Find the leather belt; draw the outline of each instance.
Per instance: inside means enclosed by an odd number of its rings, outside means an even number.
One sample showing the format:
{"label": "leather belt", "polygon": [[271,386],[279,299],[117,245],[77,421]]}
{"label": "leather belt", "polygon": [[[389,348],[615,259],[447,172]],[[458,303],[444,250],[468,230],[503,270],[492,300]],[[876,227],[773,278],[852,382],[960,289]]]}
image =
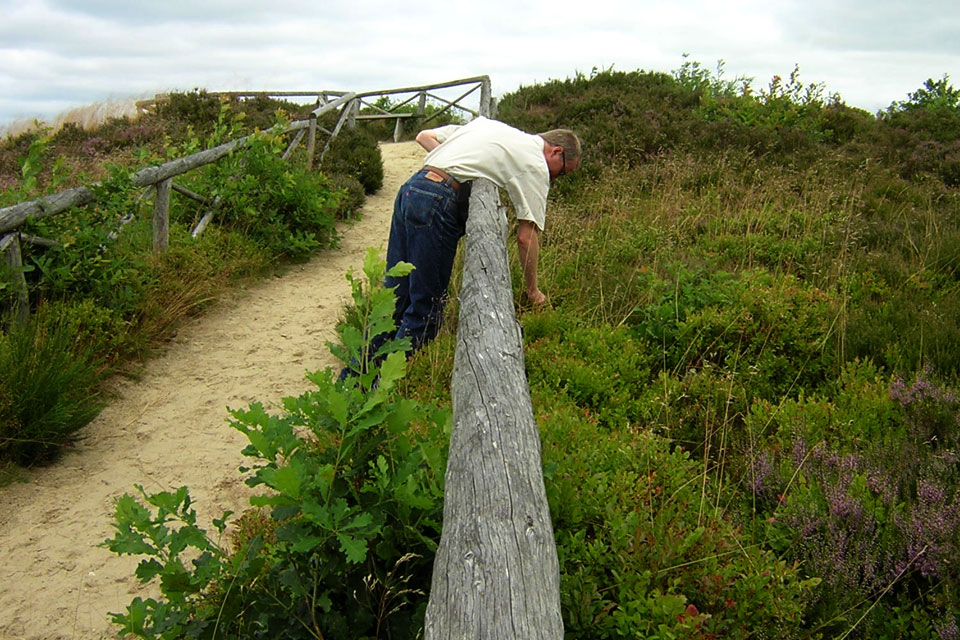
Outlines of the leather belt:
{"label": "leather belt", "polygon": [[422,170],[427,172],[426,173],[425,177],[435,182],[448,182],[455,192],[459,192],[460,188],[460,183],[444,170],[433,166],[425,165]]}

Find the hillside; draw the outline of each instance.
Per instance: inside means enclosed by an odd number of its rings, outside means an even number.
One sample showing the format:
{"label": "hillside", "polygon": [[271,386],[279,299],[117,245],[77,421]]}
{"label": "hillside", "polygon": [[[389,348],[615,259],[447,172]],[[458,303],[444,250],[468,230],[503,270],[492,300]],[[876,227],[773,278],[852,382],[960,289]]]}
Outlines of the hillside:
{"label": "hillside", "polygon": [[138,483],[151,491],[189,486],[206,514],[229,508],[241,514],[249,493],[235,469],[242,464],[243,435],[228,427],[226,407],[240,408],[256,400],[274,403],[307,387],[304,373],[337,364],[325,347],[351,291],[343,275],[351,268],[359,271],[367,246],[385,246],[394,192],[423,159],[415,142],[382,146],[385,163],[385,186],[366,201],[360,221],[344,228],[339,251],[325,253],[226,300],[180,330],[158,358],[150,361],[137,379],[118,381],[108,407],[84,430],[82,439],[53,466],[32,470],[24,483],[0,489],[0,562],[4,567],[5,585],[0,596],[0,638],[21,639],[94,638],[114,633],[106,614],[123,610],[134,595],[144,594],[133,575],[134,559],[115,556],[97,545],[110,536],[114,500]]}
{"label": "hillside", "polygon": [[[553,184],[540,254],[540,281],[551,305],[535,311],[524,306],[514,243],[508,245],[560,566],[562,614],[567,637],[582,640],[622,638],[956,638],[960,630],[960,278],[960,90],[933,78],[879,115],[865,113],[801,80],[798,69],[759,88],[715,76],[691,61],[672,74],[601,71],[520,89],[499,101],[499,118],[528,131],[573,127],[585,141],[583,165]],[[152,628],[182,625],[201,636],[221,632],[278,637],[418,638],[441,519],[444,452],[457,316],[455,279],[442,335],[373,393],[371,380],[338,382],[317,374],[310,389],[264,415],[255,407],[233,415],[251,443],[245,450],[253,483],[271,487],[260,516],[232,522],[221,546],[201,541],[189,522],[178,525],[178,539],[205,556],[200,565],[144,562],[142,574],[165,578],[163,598],[153,604],[133,601],[126,615]],[[219,278],[220,257],[229,258],[228,275],[254,272],[277,256],[296,259],[334,241],[327,217],[344,196],[325,176],[293,174],[295,198],[282,190],[287,170],[272,162],[279,145],[268,137],[254,155],[198,180],[199,188],[226,190],[236,200],[213,249],[183,238],[172,258],[131,271],[100,260],[103,237],[74,227],[44,229],[78,241],[67,270],[40,251],[30,255],[35,295],[112,350],[136,354],[136,341],[108,341],[112,327],[168,331],[207,304],[185,284]],[[115,123],[92,137],[73,131],[42,143],[120,159],[162,153],[162,138],[142,123]],[[177,107],[183,146],[200,146],[240,125],[224,108],[192,95]],[[151,550],[142,514],[167,513],[180,496],[152,495],[141,513],[127,499],[115,550]],[[348,315],[356,332],[344,334],[355,354],[387,305],[375,285]],[[73,274],[107,271],[110,285],[91,286],[83,303],[58,299]],[[94,219],[110,221],[131,205],[122,178],[103,171],[112,190]],[[43,189],[83,174],[80,162],[54,169],[37,161],[31,189]],[[42,158],[41,140],[23,138],[20,152]],[[158,286],[158,276],[180,275],[182,288]],[[168,322],[162,311],[183,307],[190,311]],[[197,212],[184,209],[178,224],[186,229]],[[218,516],[211,505],[197,508],[204,519]],[[370,419],[368,402],[386,407]],[[9,149],[0,166],[16,166]],[[119,245],[115,256],[137,262]]]}

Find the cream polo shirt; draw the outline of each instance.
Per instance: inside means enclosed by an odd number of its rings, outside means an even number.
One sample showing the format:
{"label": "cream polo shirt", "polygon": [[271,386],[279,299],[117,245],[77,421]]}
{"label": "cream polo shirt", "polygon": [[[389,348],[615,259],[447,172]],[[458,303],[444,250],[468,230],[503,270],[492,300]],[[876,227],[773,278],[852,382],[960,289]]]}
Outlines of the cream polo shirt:
{"label": "cream polo shirt", "polygon": [[546,203],[550,183],[548,167],[543,152],[543,139],[536,135],[526,133],[498,121],[479,117],[465,125],[448,125],[431,130],[441,144],[427,154],[424,164],[443,169],[460,182],[484,177],[506,191],[515,208],[517,219],[531,221],[542,231],[544,227]]}

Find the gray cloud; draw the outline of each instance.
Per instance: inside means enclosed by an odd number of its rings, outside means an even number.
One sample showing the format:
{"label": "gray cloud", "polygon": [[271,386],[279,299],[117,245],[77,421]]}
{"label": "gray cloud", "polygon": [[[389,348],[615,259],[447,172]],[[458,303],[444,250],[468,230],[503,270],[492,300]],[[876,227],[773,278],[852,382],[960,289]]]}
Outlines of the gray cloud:
{"label": "gray cloud", "polygon": [[771,0],[767,2],[690,0],[681,4],[657,0],[614,0],[588,5],[570,0],[489,0],[485,5],[456,1],[438,5],[397,3],[375,0],[287,1],[280,6],[256,0],[169,0],[146,3],[115,0],[0,0],[0,127],[17,117],[52,117],[65,108],[126,96],[200,87],[212,90],[245,89],[287,90],[326,89],[374,90],[490,74],[497,95],[527,85],[601,68],[665,71],[678,68],[685,52],[711,69],[723,58],[728,76],[744,75],[755,79],[754,87],[765,86],[773,75],[785,76],[799,63],[803,82],[820,82],[855,106],[876,110],[904,97],[929,77],[960,76],[960,34],[952,5],[938,0],[903,7],[898,1]]}

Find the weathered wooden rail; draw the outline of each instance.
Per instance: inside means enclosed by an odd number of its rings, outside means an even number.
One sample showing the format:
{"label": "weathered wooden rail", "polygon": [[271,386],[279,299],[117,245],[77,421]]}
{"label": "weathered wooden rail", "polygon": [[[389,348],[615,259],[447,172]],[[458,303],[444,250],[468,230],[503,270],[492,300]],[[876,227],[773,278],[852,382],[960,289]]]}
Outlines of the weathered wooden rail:
{"label": "weathered wooden rail", "polygon": [[[332,141],[345,126],[354,128],[358,120],[396,118],[395,140],[399,133],[401,120],[417,116],[427,121],[454,107],[475,115],[481,112],[489,114],[492,109],[490,81],[486,75],[466,79],[415,87],[364,92],[323,91],[314,93],[292,92],[232,92],[237,96],[316,96],[317,104],[308,119],[291,123],[283,132],[296,134],[283,155],[287,160],[306,136],[307,141],[306,162],[308,169],[313,167],[317,133],[321,132],[329,136],[319,155],[322,160]],[[188,191],[172,183],[175,177],[219,160],[247,144],[253,136],[246,136],[197,153],[136,172],[132,179],[134,186],[154,189],[153,247],[156,252],[166,250],[169,239],[169,211],[171,190],[208,205],[208,210],[191,233],[195,238],[210,223],[219,203]],[[20,275],[13,284],[18,290],[15,302],[17,318],[28,318],[26,280],[22,277],[21,240],[47,245],[51,242],[10,232],[22,226],[27,219],[56,215],[75,207],[93,203],[94,195],[92,188],[82,186],[0,209],[0,237],[3,259],[12,272]],[[413,97],[387,110],[368,102],[374,96],[387,96],[412,93]],[[453,102],[437,96],[431,91],[464,85],[470,88]],[[341,112],[332,131],[318,125],[318,117],[337,109]],[[427,97],[446,103],[447,107],[432,116],[424,118]],[[462,101],[477,90],[481,92],[479,112],[470,108]],[[415,98],[420,100],[417,113],[395,112]],[[370,107],[375,113],[359,115],[363,105]],[[146,109],[157,100],[138,103],[138,108]]]}
{"label": "weathered wooden rail", "polygon": [[[563,630],[560,608],[558,560],[542,473],[540,442],[525,374],[522,336],[515,316],[506,247],[507,224],[496,187],[487,180],[478,180],[472,190],[467,228],[458,335],[452,383],[454,424],[447,467],[442,536],[434,566],[425,627],[426,640],[562,640]],[[460,107],[457,102],[479,88],[481,95],[479,115],[493,115],[489,81],[484,77],[436,85],[375,92],[318,96],[320,103],[308,121],[294,122],[285,131],[297,133],[285,156],[307,135],[311,158],[318,114],[342,107],[340,119],[330,136],[359,119],[422,117],[429,90],[480,81],[480,85],[447,104],[447,108]],[[134,185],[156,187],[154,245],[160,251],[166,244],[165,214],[171,189],[203,203],[211,209],[198,226],[206,224],[217,203],[172,183],[173,177],[221,158],[243,145],[248,137],[135,173]],[[54,215],[71,207],[92,202],[93,193],[82,187],[0,210],[0,233],[15,229],[31,216]],[[419,100],[417,114],[397,113],[373,107],[383,113],[357,114],[371,96],[415,94],[394,108]],[[11,233],[0,238],[0,246],[11,265],[19,260],[19,239],[38,240]],[[20,311],[25,310],[25,281]]]}
{"label": "weathered wooden rail", "polygon": [[563,632],[560,604],[558,559],[542,474],[540,441],[525,374],[522,335],[515,316],[506,247],[507,221],[495,187],[487,180],[474,181],[468,220],[456,350],[451,390],[454,418],[446,475],[442,536],[435,561],[425,625],[425,640],[562,640]]}

